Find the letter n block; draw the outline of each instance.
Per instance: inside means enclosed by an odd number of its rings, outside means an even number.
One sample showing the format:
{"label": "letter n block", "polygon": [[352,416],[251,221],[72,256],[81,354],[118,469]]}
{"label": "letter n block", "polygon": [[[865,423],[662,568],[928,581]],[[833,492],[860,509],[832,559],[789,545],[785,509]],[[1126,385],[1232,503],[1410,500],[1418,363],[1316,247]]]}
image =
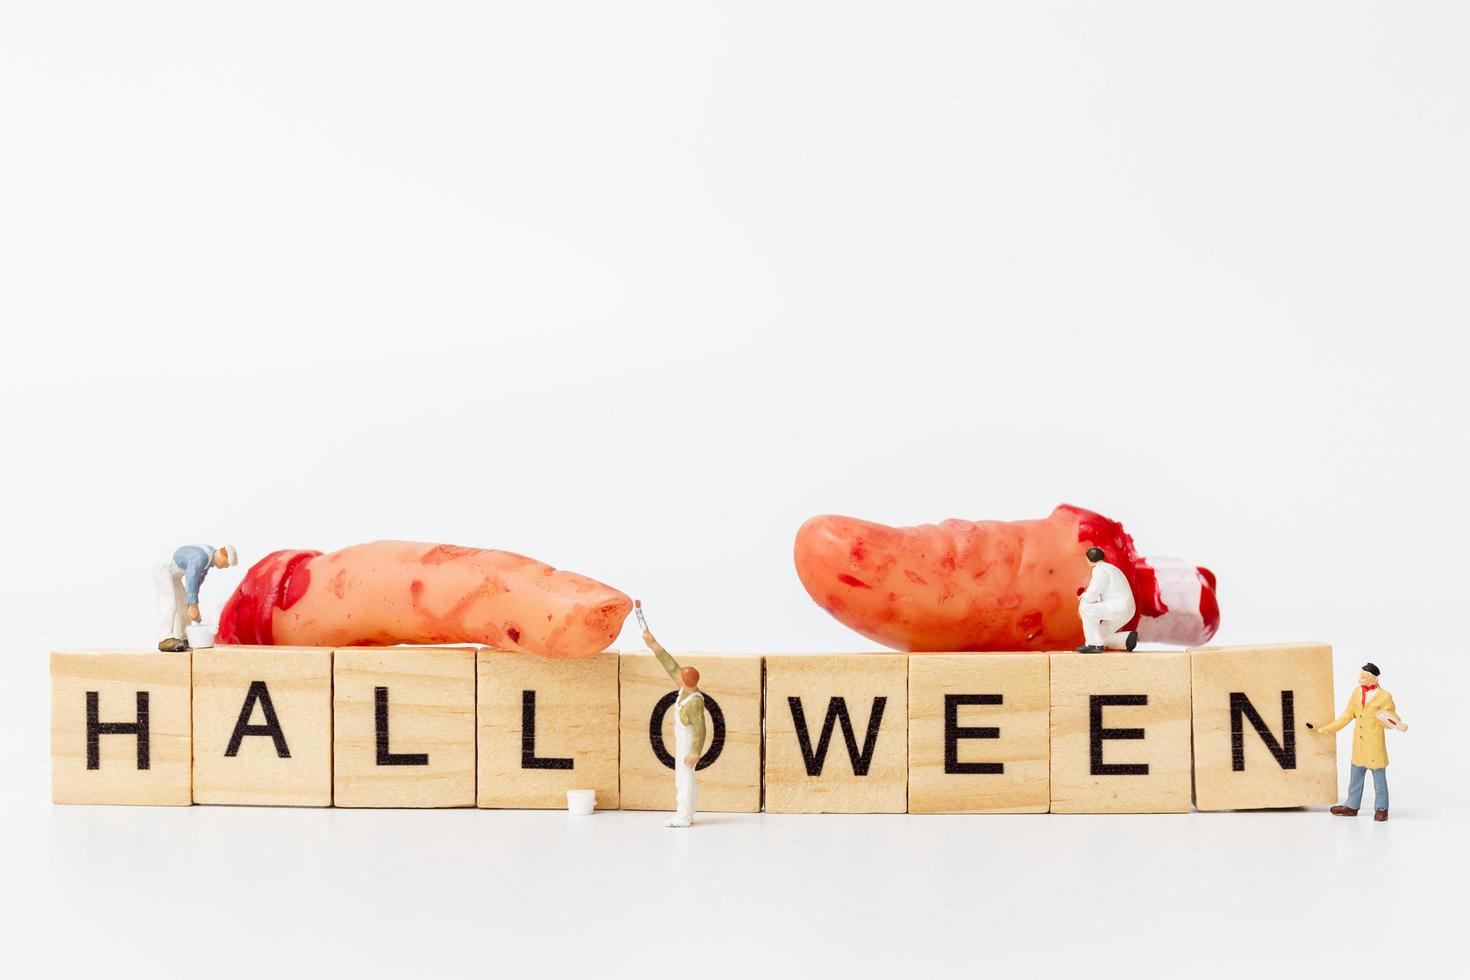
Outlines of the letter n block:
{"label": "letter n block", "polygon": [[184,806],[191,804],[190,653],[99,651],[51,654],[52,700],[52,791],[54,803],[161,805]]}
{"label": "letter n block", "polygon": [[608,652],[581,659],[555,659],[508,651],[480,650],[477,663],[479,690],[478,713],[479,792],[476,804],[483,808],[565,808],[567,789],[594,789],[598,809],[619,808],[618,654]]}
{"label": "letter n block", "polygon": [[332,649],[325,648],[227,646],[193,651],[193,734],[194,754],[193,799],[200,804],[245,804],[291,806],[330,806],[332,801]]}
{"label": "letter n block", "polygon": [[1046,653],[986,654],[913,655],[909,660],[909,813],[1040,813],[1049,810],[1049,661]]}
{"label": "letter n block", "polygon": [[435,808],[473,806],[475,798],[475,650],[471,648],[337,648],[333,654],[334,700],[334,805],[342,807],[402,807]]}
{"label": "letter n block", "polygon": [[1314,734],[1303,727],[1306,721],[1325,721],[1334,718],[1332,648],[1324,644],[1296,644],[1292,645],[1200,648],[1189,650],[1192,671],[1196,806],[1201,810],[1260,809],[1334,803],[1337,786],[1335,738]]}
{"label": "letter n block", "polygon": [[1189,657],[1185,651],[1101,654],[1051,653],[1051,812],[1056,813],[1100,813],[1189,812],[1191,799],[1191,703]]}
{"label": "letter n block", "polygon": [[[697,772],[699,812],[759,812],[761,805],[761,656],[727,656],[679,653],[677,657],[681,665],[695,667],[700,673],[700,689],[704,694],[707,741]],[[621,804],[624,809],[671,810],[675,807],[673,705],[678,688],[652,654],[628,654],[620,657],[620,762]]]}
{"label": "letter n block", "polygon": [[908,657],[900,654],[860,654],[852,655],[775,655],[766,657],[766,810],[775,813],[901,813],[907,810],[907,707]]}

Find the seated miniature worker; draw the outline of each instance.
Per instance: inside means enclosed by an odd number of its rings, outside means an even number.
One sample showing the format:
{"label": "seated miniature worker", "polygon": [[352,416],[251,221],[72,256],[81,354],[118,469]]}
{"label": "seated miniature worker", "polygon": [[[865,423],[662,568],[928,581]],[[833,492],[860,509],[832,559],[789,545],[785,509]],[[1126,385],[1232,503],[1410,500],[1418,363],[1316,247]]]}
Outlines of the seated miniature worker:
{"label": "seated miniature worker", "polygon": [[206,545],[186,545],[179,548],[155,567],[153,574],[158,601],[160,631],[165,635],[158,648],[166,653],[189,650],[185,629],[189,622],[200,622],[199,590],[210,568],[226,568],[237,564],[237,553],[233,546],[224,546],[217,549]]}
{"label": "seated miniature worker", "polygon": [[1130,583],[1120,569],[1104,560],[1105,554],[1101,548],[1091,547],[1085,554],[1092,567],[1091,578],[1079,601],[1079,616],[1082,622],[1085,644],[1077,648],[1078,653],[1101,653],[1105,648],[1133,650],[1137,646],[1138,635],[1136,630],[1123,632],[1123,628],[1135,616],[1136,606]]}
{"label": "seated miniature worker", "polygon": [[[697,688],[700,675],[694,667],[681,667],[657,641],[644,624],[642,638],[675,683],[679,685],[679,693],[673,706],[675,742],[673,755],[675,760],[676,813],[665,825],[672,828],[686,828],[692,826],[698,800],[696,769],[705,747],[707,737],[703,695]],[[639,619],[643,623],[641,604],[635,604]]]}
{"label": "seated miniature worker", "polygon": [[1348,795],[1345,803],[1330,807],[1330,814],[1341,816],[1357,816],[1363,794],[1366,771],[1372,770],[1374,782],[1374,821],[1383,822],[1388,818],[1389,798],[1386,776],[1388,761],[1385,740],[1385,726],[1404,730],[1408,728],[1397,714],[1392,696],[1378,684],[1380,669],[1372,662],[1362,665],[1358,679],[1358,686],[1353,689],[1343,712],[1334,722],[1313,730],[1330,735],[1342,729],[1351,721],[1355,723]]}

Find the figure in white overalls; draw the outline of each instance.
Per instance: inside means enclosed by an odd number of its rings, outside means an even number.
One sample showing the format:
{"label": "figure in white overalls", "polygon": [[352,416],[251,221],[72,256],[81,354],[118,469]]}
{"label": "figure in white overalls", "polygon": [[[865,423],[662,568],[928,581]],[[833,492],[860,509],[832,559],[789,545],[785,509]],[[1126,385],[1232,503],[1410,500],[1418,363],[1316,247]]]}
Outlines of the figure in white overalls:
{"label": "figure in white overalls", "polygon": [[676,813],[665,825],[672,828],[686,828],[692,826],[698,800],[696,772],[707,738],[703,694],[698,690],[699,674],[695,668],[680,666],[656,640],[648,629],[642,613],[641,601],[634,602],[644,641],[679,688],[672,710],[674,722],[674,764],[676,795]]}
{"label": "figure in white overalls", "polygon": [[158,648],[165,652],[189,650],[185,629],[189,623],[200,621],[199,592],[205,577],[211,568],[226,568],[237,564],[236,549],[228,545],[218,548],[207,545],[186,545],[176,549],[153,569],[153,575],[158,602],[159,630],[163,636]]}
{"label": "figure in white overalls", "polygon": [[1101,548],[1091,547],[1085,554],[1092,567],[1090,580],[1079,601],[1079,615],[1082,621],[1085,643],[1076,650],[1080,653],[1101,653],[1105,648],[1133,650],[1136,646],[1138,635],[1136,630],[1125,631],[1124,627],[1133,619],[1136,611],[1135,602],[1130,583],[1120,569],[1104,560],[1105,554]]}

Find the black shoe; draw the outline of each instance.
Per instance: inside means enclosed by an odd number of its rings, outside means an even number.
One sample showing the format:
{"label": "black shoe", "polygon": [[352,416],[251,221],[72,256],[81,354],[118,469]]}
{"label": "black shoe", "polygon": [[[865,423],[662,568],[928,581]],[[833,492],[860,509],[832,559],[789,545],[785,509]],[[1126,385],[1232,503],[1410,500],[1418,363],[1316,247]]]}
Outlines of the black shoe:
{"label": "black shoe", "polygon": [[1129,632],[1126,641],[1126,647],[1127,651],[1134,651],[1138,642],[1138,632],[1135,630]]}
{"label": "black shoe", "polygon": [[171,637],[159,642],[158,649],[162,652],[183,652],[190,650],[187,640],[178,638]]}
{"label": "black shoe", "polygon": [[1105,647],[1096,645],[1085,645],[1085,644],[1076,648],[1076,653],[1094,654],[1104,652]]}

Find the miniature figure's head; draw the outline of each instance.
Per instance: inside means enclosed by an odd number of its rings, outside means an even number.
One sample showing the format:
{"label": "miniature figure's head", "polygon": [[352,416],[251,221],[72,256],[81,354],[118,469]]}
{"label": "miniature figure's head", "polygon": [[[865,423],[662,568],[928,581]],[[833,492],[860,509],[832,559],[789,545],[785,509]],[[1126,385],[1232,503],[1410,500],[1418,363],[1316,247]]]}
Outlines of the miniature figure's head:
{"label": "miniature figure's head", "polygon": [[1359,685],[1366,687],[1377,685],[1378,678],[1380,673],[1379,667],[1370,662],[1363,665],[1360,671],[1359,678]]}
{"label": "miniature figure's head", "polygon": [[227,545],[219,548],[215,551],[212,562],[213,566],[217,568],[222,568],[231,567],[237,564],[238,559],[236,549],[232,546]]}
{"label": "miniature figure's head", "polygon": [[689,690],[693,690],[697,688],[700,678],[700,674],[694,667],[681,667],[680,674],[680,681],[684,689]]}
{"label": "miniature figure's head", "polygon": [[1100,548],[1096,547],[1092,547],[1087,550],[1086,555],[1087,560],[1093,564],[1101,562],[1105,559],[1105,552]]}

